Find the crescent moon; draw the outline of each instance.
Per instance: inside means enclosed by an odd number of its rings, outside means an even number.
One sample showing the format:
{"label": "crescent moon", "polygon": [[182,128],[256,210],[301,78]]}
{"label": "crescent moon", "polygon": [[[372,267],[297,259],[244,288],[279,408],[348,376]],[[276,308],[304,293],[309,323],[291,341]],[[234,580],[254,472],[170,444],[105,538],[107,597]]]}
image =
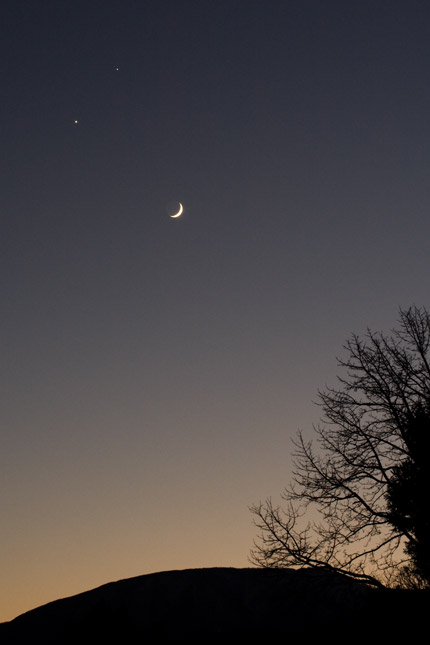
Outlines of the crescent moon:
{"label": "crescent moon", "polygon": [[179,201],[179,205],[180,207],[178,212],[172,215],[169,216],[172,218],[177,218],[182,214],[183,210],[183,206]]}

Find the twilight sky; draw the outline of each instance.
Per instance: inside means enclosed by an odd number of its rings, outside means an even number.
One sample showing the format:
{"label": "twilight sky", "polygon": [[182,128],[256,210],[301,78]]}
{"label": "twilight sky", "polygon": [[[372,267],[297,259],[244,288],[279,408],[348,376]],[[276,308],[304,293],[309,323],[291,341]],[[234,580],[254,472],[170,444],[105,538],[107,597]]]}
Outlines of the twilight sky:
{"label": "twilight sky", "polygon": [[[248,507],[271,494],[276,499],[291,475],[291,440],[299,428],[311,431],[320,411],[314,404],[318,389],[336,382],[336,358],[349,334],[395,327],[400,306],[429,306],[430,164],[430,4],[423,0],[4,0],[0,3],[1,93],[0,213],[1,365],[0,469],[1,477],[0,622],[38,605],[118,579],[161,570],[217,566],[245,566],[256,533]],[[184,203],[184,215],[170,220],[165,207],[174,200]]]}

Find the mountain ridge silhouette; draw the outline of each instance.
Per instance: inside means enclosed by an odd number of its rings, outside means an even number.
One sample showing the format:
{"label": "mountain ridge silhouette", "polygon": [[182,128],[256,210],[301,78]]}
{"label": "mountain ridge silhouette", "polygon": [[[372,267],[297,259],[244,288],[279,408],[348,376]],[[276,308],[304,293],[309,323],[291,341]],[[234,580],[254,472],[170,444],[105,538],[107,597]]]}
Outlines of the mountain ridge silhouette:
{"label": "mountain ridge silhouette", "polygon": [[317,631],[349,632],[354,625],[354,632],[363,633],[371,627],[385,633],[393,628],[397,634],[399,627],[396,622],[400,612],[408,617],[408,624],[424,624],[429,595],[415,592],[397,592],[393,590],[378,590],[338,574],[312,569],[272,569],[219,567],[215,568],[175,570],[148,574],[108,583],[94,589],[54,601],[31,610],[0,626],[0,640],[12,645],[38,638],[45,643],[94,642],[94,639],[117,638],[129,643],[136,639],[161,638],[176,640],[190,636],[227,635],[283,635],[313,633]]}

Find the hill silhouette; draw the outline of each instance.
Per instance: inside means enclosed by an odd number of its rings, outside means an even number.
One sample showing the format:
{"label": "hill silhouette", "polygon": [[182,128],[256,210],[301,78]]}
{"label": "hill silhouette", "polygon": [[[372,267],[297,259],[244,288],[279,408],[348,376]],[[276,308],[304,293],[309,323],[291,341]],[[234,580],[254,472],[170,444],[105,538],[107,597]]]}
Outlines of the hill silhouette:
{"label": "hill silhouette", "polygon": [[84,643],[103,642],[105,638],[119,642],[156,642],[160,639],[175,641],[193,636],[257,635],[262,636],[333,632],[348,636],[390,632],[411,634],[425,625],[425,612],[430,596],[425,592],[378,590],[339,575],[315,570],[210,568],[154,573],[106,584],[93,590],[52,602],[21,615],[9,622],[0,624],[0,641],[9,644],[34,642],[53,643]]}

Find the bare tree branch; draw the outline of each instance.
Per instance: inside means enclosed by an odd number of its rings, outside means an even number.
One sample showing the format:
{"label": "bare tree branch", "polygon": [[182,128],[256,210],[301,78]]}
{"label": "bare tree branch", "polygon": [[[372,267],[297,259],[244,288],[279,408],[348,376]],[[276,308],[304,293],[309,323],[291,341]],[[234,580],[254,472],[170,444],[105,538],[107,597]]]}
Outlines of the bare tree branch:
{"label": "bare tree branch", "polygon": [[[430,584],[430,577],[422,583],[430,564],[415,545],[429,540],[430,528],[417,504],[409,513],[410,495],[425,496],[417,489],[416,478],[410,474],[420,463],[416,453],[416,440],[427,447],[430,442],[430,366],[428,356],[430,345],[430,316],[425,309],[411,308],[400,311],[399,327],[388,336],[368,330],[364,340],[354,334],[344,347],[345,356],[337,361],[344,374],[338,378],[339,386],[319,392],[319,403],[323,412],[321,423],[314,428],[316,442],[305,440],[300,431],[294,444],[294,466],[292,482],[282,494],[286,509],[273,505],[270,499],[251,508],[260,534],[251,555],[251,562],[263,566],[316,567],[331,569],[375,585],[386,583],[398,570],[397,580],[409,570],[409,579],[420,580],[420,584]],[[428,500],[428,480],[420,476],[420,486],[425,486]],[[416,415],[420,415],[420,424],[415,423]]]}

